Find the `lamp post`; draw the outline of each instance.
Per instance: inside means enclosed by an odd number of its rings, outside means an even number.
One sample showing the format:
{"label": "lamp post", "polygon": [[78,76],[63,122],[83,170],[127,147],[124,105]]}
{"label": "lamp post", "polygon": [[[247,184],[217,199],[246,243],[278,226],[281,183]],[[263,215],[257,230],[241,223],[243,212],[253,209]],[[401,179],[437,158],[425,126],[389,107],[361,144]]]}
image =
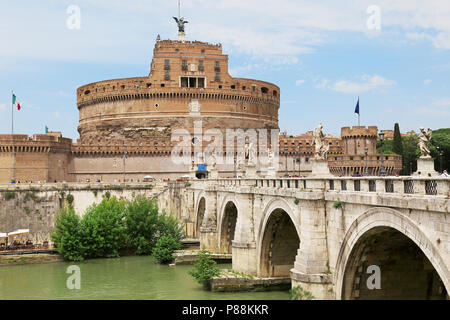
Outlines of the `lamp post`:
{"label": "lamp post", "polygon": [[125,184],[125,162],[128,157],[128,154],[126,150],[123,156],[123,181]]}
{"label": "lamp post", "polygon": [[442,149],[441,145],[438,145],[436,148],[438,152],[440,165],[440,171],[442,174],[443,170],[443,155],[444,153]]}
{"label": "lamp post", "polygon": [[368,170],[368,147],[366,147],[368,146],[364,147],[365,157],[365,171],[364,175],[367,176],[369,175]]}
{"label": "lamp post", "polygon": [[381,161],[380,176],[386,176],[387,174],[386,170],[385,172],[384,164],[383,147],[384,137],[384,133],[381,131],[379,134],[379,136],[381,144]]}
{"label": "lamp post", "polygon": [[285,177],[289,177],[288,171],[287,168],[287,162],[288,148],[286,147],[284,148],[285,154]]}

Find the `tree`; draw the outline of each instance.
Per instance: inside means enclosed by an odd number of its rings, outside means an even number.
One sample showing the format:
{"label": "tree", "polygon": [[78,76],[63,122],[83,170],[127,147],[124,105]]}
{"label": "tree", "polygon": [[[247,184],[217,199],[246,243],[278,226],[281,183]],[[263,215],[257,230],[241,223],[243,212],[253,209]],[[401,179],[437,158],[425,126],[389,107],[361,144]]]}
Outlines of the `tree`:
{"label": "tree", "polygon": [[402,167],[401,174],[404,174],[405,163],[404,161],[403,152],[403,148],[402,139],[398,123],[395,123],[394,128],[394,135],[393,140],[392,151],[397,154],[402,156]]}
{"label": "tree", "polygon": [[158,209],[157,204],[153,201],[148,200],[144,197],[138,196],[129,203],[126,208],[126,241],[128,246],[135,251],[136,254],[151,254],[154,246],[157,240],[156,236],[158,224]]}
{"label": "tree", "polygon": [[202,248],[198,255],[198,260],[194,265],[194,269],[189,271],[188,273],[195,278],[196,281],[202,284],[206,289],[210,289],[213,278],[219,275],[220,271],[216,262],[212,258],[209,252]]}
{"label": "tree", "polygon": [[85,250],[82,243],[81,230],[81,220],[75,213],[73,207],[65,206],[56,217],[54,232],[51,233],[51,238],[56,247],[56,251],[63,256],[64,259],[72,261],[80,261],[84,259]]}
{"label": "tree", "polygon": [[100,204],[89,207],[86,212],[81,222],[82,228],[82,241],[86,251],[85,256],[90,258],[105,257],[118,257],[120,248],[124,245],[124,225],[125,201],[119,201],[115,196],[110,199],[104,198]]}
{"label": "tree", "polygon": [[175,250],[179,250],[181,248],[181,244],[179,240],[174,238],[171,234],[167,236],[163,236],[157,241],[155,246],[153,250],[153,257],[161,263],[168,263],[172,261],[173,259],[173,254]]}
{"label": "tree", "polygon": [[417,160],[420,155],[420,151],[417,146],[418,142],[418,138],[416,134],[402,137],[403,152],[404,174],[411,174],[417,170]]}
{"label": "tree", "polygon": [[435,168],[440,170],[442,164],[442,170],[450,171],[450,127],[445,129],[440,129],[433,131],[430,149],[432,158],[435,158]]}

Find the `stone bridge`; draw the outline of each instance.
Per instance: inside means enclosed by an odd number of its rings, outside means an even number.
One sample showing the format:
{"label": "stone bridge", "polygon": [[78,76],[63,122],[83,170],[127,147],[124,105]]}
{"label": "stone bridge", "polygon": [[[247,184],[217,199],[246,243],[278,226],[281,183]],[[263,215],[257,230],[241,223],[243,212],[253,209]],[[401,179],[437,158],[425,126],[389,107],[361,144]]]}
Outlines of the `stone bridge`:
{"label": "stone bridge", "polygon": [[[293,287],[300,286],[320,299],[449,299],[450,277],[450,178],[390,177],[332,177],[328,179],[309,177],[296,179],[289,178],[283,179],[215,179],[190,181],[179,194],[180,204],[177,209],[187,226],[187,236],[198,239],[211,252],[232,253],[233,270],[261,277],[291,277]],[[378,266],[381,279],[381,289],[369,289],[368,284],[378,272],[368,266]]]}

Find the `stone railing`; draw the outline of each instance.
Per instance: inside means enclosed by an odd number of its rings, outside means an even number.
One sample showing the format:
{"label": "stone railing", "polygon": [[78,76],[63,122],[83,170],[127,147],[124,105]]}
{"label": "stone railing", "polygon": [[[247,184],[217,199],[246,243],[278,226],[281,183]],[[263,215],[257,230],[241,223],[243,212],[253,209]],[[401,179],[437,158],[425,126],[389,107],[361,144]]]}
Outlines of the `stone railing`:
{"label": "stone railing", "polygon": [[450,197],[450,178],[442,177],[413,177],[409,176],[397,177],[336,177],[331,176],[329,179],[315,178],[311,177],[301,178],[273,178],[269,179],[263,178],[250,179],[242,178],[238,179],[234,178],[222,179],[192,180],[192,187],[196,188],[201,187],[206,184],[224,187],[233,187],[250,186],[263,189],[295,189],[303,191],[309,191],[346,192],[359,192],[410,195],[422,195]]}

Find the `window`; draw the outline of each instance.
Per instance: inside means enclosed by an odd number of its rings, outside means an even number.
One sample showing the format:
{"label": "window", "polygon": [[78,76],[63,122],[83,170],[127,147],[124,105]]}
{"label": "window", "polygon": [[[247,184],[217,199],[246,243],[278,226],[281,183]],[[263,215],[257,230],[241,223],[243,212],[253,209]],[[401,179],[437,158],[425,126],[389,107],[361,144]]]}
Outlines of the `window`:
{"label": "window", "polygon": [[199,62],[198,71],[204,71],[204,65],[203,60],[200,60]]}
{"label": "window", "polygon": [[220,72],[220,68],[219,61],[215,61],[215,72]]}
{"label": "window", "polygon": [[262,86],[261,91],[263,94],[267,94],[268,92],[268,88],[264,87],[263,88]]}
{"label": "window", "polygon": [[122,84],[121,89],[125,89],[125,85],[123,85]]}
{"label": "window", "polygon": [[185,88],[204,88],[205,86],[205,78],[203,77],[181,77],[180,80],[180,87]]}
{"label": "window", "polygon": [[165,84],[161,84],[161,88],[164,88],[165,86]]}
{"label": "window", "polygon": [[244,105],[243,108],[244,111],[247,110],[247,106]]}
{"label": "window", "polygon": [[236,89],[236,86],[235,85],[231,85],[231,89],[234,90]]}
{"label": "window", "polygon": [[205,52],[204,48],[203,50],[202,48],[201,53],[204,54]]}
{"label": "window", "polygon": [[245,91],[246,90],[246,86],[242,86],[242,90]]}
{"label": "window", "polygon": [[219,85],[218,88],[221,89],[222,89],[222,85]]}
{"label": "window", "polygon": [[85,95],[89,95],[90,94],[90,90],[86,90],[84,93]]}
{"label": "window", "polygon": [[305,159],[305,163],[309,163],[309,157],[306,157]]}
{"label": "window", "polygon": [[256,85],[252,85],[252,92],[256,92]]}
{"label": "window", "polygon": [[165,73],[164,79],[166,80],[170,80],[170,74],[168,70],[166,70]]}
{"label": "window", "polygon": [[151,88],[152,84],[150,83],[148,83],[146,84],[147,88]]}
{"label": "window", "polygon": [[164,70],[170,70],[170,60],[166,59],[164,65]]}
{"label": "window", "polygon": [[216,73],[215,76],[215,81],[217,82],[221,81],[220,77],[220,73]]}
{"label": "window", "polygon": [[155,108],[158,108],[159,106],[160,105],[156,103],[155,106]]}
{"label": "window", "polygon": [[186,71],[188,70],[187,61],[188,60],[182,60],[182,71]]}
{"label": "window", "polygon": [[278,93],[275,89],[273,92],[273,96],[275,96],[275,98],[278,94]]}

